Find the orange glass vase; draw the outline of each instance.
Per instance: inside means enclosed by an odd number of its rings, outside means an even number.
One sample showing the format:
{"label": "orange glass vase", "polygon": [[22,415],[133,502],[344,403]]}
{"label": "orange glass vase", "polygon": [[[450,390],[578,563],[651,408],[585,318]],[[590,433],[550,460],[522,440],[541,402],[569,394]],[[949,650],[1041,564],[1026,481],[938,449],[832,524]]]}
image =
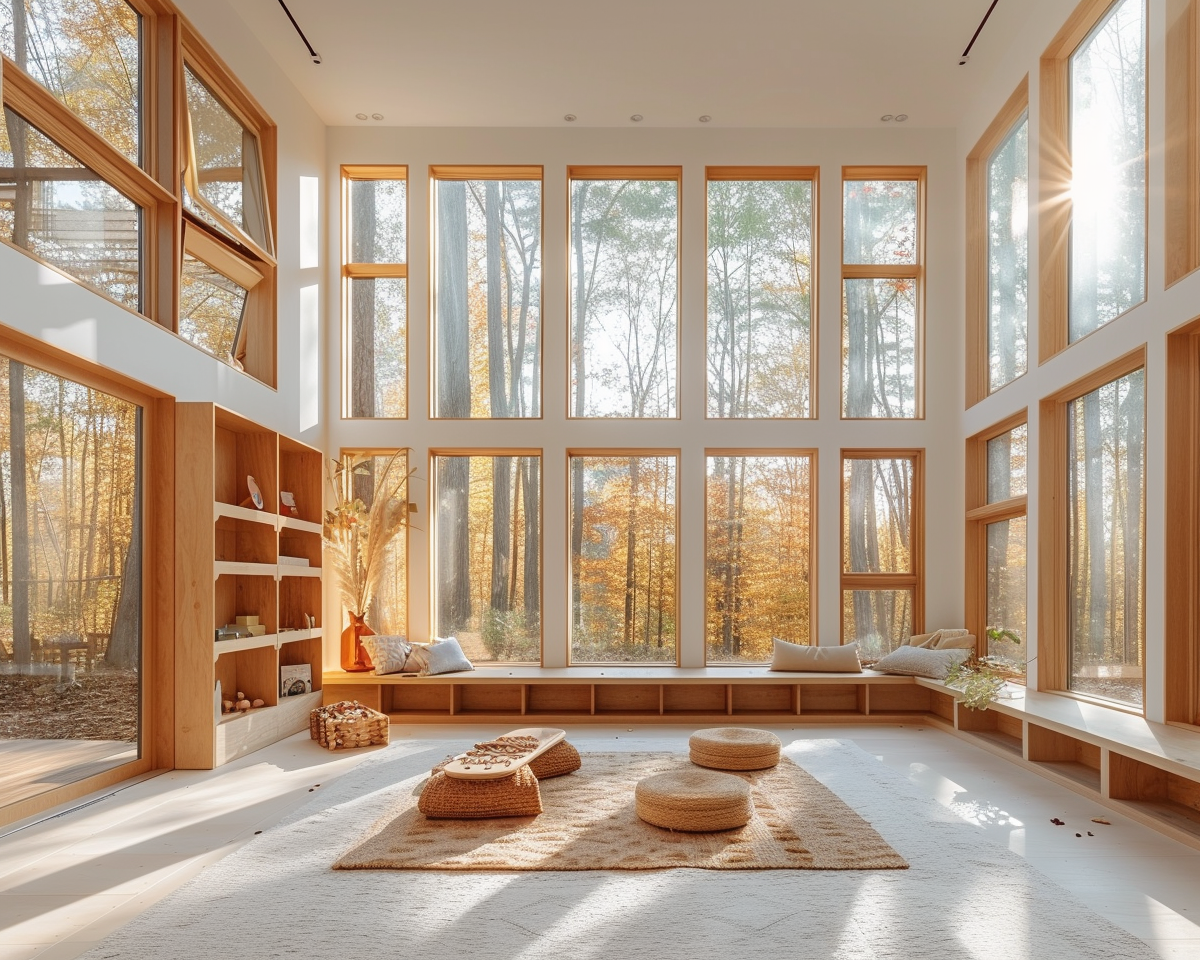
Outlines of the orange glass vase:
{"label": "orange glass vase", "polygon": [[362,615],[348,613],[350,623],[343,631],[341,635],[340,655],[341,667],[346,672],[365,672],[373,669],[373,664],[361,641],[361,637],[374,635],[373,630],[366,624]]}

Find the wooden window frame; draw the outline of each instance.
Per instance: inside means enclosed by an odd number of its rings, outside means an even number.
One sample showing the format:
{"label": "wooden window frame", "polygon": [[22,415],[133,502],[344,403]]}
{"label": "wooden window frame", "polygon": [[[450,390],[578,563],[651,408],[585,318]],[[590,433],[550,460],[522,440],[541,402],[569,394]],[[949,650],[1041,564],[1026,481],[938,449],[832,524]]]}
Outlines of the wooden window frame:
{"label": "wooden window frame", "polygon": [[174,505],[175,473],[174,400],[142,384],[8,328],[0,326],[0,355],[116,397],[142,407],[142,505],[143,549],[141,587],[142,591],[141,695],[139,707],[140,758],[0,808],[0,824],[10,823],[131,778],[174,766],[175,742],[174,672],[175,668]]}
{"label": "wooden window frame", "polygon": [[[624,422],[673,422],[681,419],[683,407],[680,390],[680,375],[682,366],[683,314],[682,308],[684,263],[683,242],[683,167],[679,165],[568,165],[566,173],[565,236],[565,316],[568,329],[566,340],[567,359],[565,372],[566,388],[566,417],[567,421],[590,420]],[[572,201],[572,185],[575,180],[623,180],[674,181],[677,189],[676,244],[676,261],[675,414],[669,417],[612,417],[576,415],[572,412],[573,385],[573,366],[569,358],[573,349],[571,223]]]}
{"label": "wooden window frame", "polygon": [[[1070,674],[1069,599],[1067,595],[1069,506],[1068,477],[1068,407],[1070,403],[1115,380],[1147,367],[1147,347],[1142,345],[1042,399],[1039,408],[1038,481],[1038,571],[1037,594],[1038,650],[1039,661],[1037,689],[1094,703],[1120,711],[1144,715],[1144,709],[1085,695],[1069,689]],[[1144,611],[1146,579],[1143,575],[1142,602]],[[1148,463],[1148,451],[1143,460]]]}
{"label": "wooden window frame", "polygon": [[[341,276],[342,280],[341,303],[341,381],[340,418],[344,420],[405,420],[409,418],[409,379],[407,372],[411,365],[409,356],[410,330],[408,302],[408,237],[410,197],[408,166],[404,164],[381,165],[343,164],[340,168],[341,190]],[[353,387],[353,360],[351,322],[351,281],[355,279],[404,279],[406,283],[406,315],[404,344],[405,386],[404,417],[354,417],[350,415]],[[403,181],[405,185],[405,263],[359,263],[350,261],[351,243],[351,184],[357,181]]]}
{"label": "wooden window frame", "polygon": [[1196,0],[1167,0],[1165,139],[1165,284],[1169,287],[1200,267],[1200,68],[1200,11]]}
{"label": "wooden window frame", "polygon": [[[682,452],[680,448],[654,447],[624,447],[610,448],[583,447],[565,449],[565,473],[566,485],[564,529],[568,534],[564,539],[564,568],[567,574],[566,611],[566,666],[574,666],[572,628],[574,614],[571,587],[572,578],[571,527],[572,494],[571,489],[571,464],[574,458],[672,457],[675,462],[675,562],[674,575],[676,616],[675,661],[649,662],[643,665],[650,668],[677,667],[682,665],[681,655],[682,651],[680,624],[683,601],[680,585],[680,562],[684,533],[682,526],[681,479]],[[609,665],[606,661],[580,661],[584,666]]]}
{"label": "wooden window frame", "polygon": [[1164,661],[1165,665],[1165,718],[1170,722],[1200,726],[1200,546],[1200,317],[1172,332],[1167,336],[1166,485],[1165,585]]}
{"label": "wooden window frame", "polygon": [[[845,379],[843,369],[839,365],[839,416],[841,420],[904,422],[925,420],[925,340],[927,177],[927,166],[843,166],[841,179],[842,233],[840,258],[841,270],[839,298],[843,314],[839,342],[845,342],[845,281],[851,279],[912,279],[916,286],[914,361],[914,378],[915,408],[913,417],[880,418],[876,417],[846,417]],[[845,221],[845,183],[854,181],[911,181],[917,184],[915,255],[913,264],[846,264],[845,259],[844,225]]]}
{"label": "wooden window frame", "polygon": [[[708,595],[708,578],[707,574],[709,515],[708,502],[708,460],[714,457],[740,457],[753,458],[784,457],[807,458],[809,462],[808,504],[810,523],[808,546],[809,630],[808,645],[815,646],[819,644],[818,615],[818,572],[816,542],[816,529],[818,516],[818,498],[819,448],[705,448],[704,530],[705,534],[703,573],[704,577],[705,608],[704,645],[705,666],[708,665],[707,601]],[[768,661],[716,662],[720,666],[756,666]]]}
{"label": "wooden window frame", "polygon": [[[708,420],[731,421],[762,419],[792,421],[818,420],[819,378],[819,344],[817,319],[819,315],[820,168],[816,166],[706,166],[705,171],[705,388],[704,416]],[[732,418],[716,418],[709,413],[708,398],[708,274],[707,270],[709,239],[708,185],[715,181],[808,181],[811,185],[812,210],[811,221],[809,350],[808,407],[808,417]]]}
{"label": "wooden window frame", "polygon": [[[183,79],[184,61],[258,139],[268,234],[277,235],[277,127],[224,63],[168,0],[126,0],[141,19],[141,94],[140,113],[141,165],[129,159],[13,62],[3,57],[3,102],[142,209],[141,268],[141,316],[178,335],[180,286],[184,249],[184,221],[203,228],[229,249],[229,256],[248,262],[264,279],[247,298],[238,349],[246,357],[240,365],[246,373],[273,389],[277,384],[276,259],[247,237],[236,243],[220,235],[184,212],[181,200],[185,150],[186,102]],[[23,248],[15,248],[76,282],[82,282]]]}
{"label": "wooden window frame", "polygon": [[[1038,312],[1038,364],[1043,364],[1069,346],[1070,256],[1072,158],[1070,148],[1070,59],[1095,27],[1120,0],[1082,0],[1043,53],[1040,62],[1040,98],[1038,211],[1039,279]],[[1102,329],[1147,301],[1148,287],[1144,280],[1142,300],[1097,329]],[[1144,4],[1147,31],[1151,14],[1146,0],[1137,0]],[[1146,204],[1149,205],[1149,166],[1147,162]],[[1147,96],[1152,82],[1148,69]],[[1092,331],[1074,342],[1079,342],[1097,331]],[[1148,157],[1148,144],[1143,151],[1143,158]],[[1148,242],[1148,233],[1143,239],[1144,250]]]}
{"label": "wooden window frame", "polygon": [[[966,162],[966,364],[966,407],[971,407],[991,394],[990,289],[988,170],[991,159],[1023,120],[1028,123],[1028,74],[1021,81],[968,155]],[[1028,315],[1026,340],[1028,344]]]}
{"label": "wooden window frame", "polygon": [[988,502],[988,469],[987,450],[988,442],[1028,423],[1028,408],[1023,409],[967,439],[966,444],[965,495],[966,511],[965,538],[965,625],[976,638],[981,655],[989,652],[987,637],[987,580],[988,574],[987,529],[990,524],[1027,516],[1028,493],[992,503]]}
{"label": "wooden window frame", "polygon": [[[847,591],[911,590],[913,595],[912,636],[924,632],[925,618],[925,448],[842,448],[840,452],[839,491],[839,633],[840,643],[845,644],[844,598]],[[846,512],[845,465],[847,460],[863,460],[909,459],[912,463],[912,501],[910,505],[910,549],[911,569],[908,573],[847,573],[846,542]]]}
{"label": "wooden window frame", "polygon": [[[542,352],[538,364],[539,390],[539,411],[536,417],[515,417],[497,418],[477,417],[455,418],[436,415],[437,381],[437,290],[438,248],[436,190],[438,181],[504,180],[511,181],[517,180],[536,181],[542,184],[542,210],[539,216],[539,255],[545,263],[544,170],[543,165],[464,165],[434,164],[429,166],[430,212],[430,231],[431,241],[430,258],[431,280],[429,286],[430,308],[430,334],[428,338],[429,402],[430,418],[440,421],[461,420],[493,420],[497,422],[510,422],[520,420],[543,420],[545,403],[543,355],[545,340],[542,336]],[[544,323],[544,274],[539,285],[539,324]]]}

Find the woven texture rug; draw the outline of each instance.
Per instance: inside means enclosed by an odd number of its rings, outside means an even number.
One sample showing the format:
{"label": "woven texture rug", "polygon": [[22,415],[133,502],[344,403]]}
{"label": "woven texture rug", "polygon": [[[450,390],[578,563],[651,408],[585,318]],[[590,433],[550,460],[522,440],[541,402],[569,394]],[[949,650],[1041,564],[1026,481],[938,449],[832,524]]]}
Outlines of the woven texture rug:
{"label": "woven texture rug", "polygon": [[399,785],[397,803],[334,866],[338,869],[541,870],[634,870],[680,867],[712,869],[904,869],[908,863],[864,820],[821,783],[786,757],[770,770],[731,774],[750,782],[755,814],[745,827],[713,833],[670,832],[640,821],[635,811],[634,788],[640,779],[673,770],[694,768],[685,754],[637,753],[586,753],[583,767],[572,774],[540,781],[543,811],[540,816],[481,820],[429,820],[415,809],[423,783]]}
{"label": "woven texture rug", "polygon": [[[398,783],[420,783],[432,765],[461,746],[462,737],[423,741],[397,738],[345,775],[314,790],[310,801],[140,915],[85,955],[87,960],[290,960],[319,957],[414,957],[423,960],[642,960],[1037,960],[1154,960],[1148,946],[1106,919],[852,742],[802,739],[785,745],[785,752],[864,818],[910,863],[910,870],[848,871],[785,870],[489,871],[332,870],[331,865],[369,825],[383,818],[395,803]],[[579,742],[586,766],[590,750],[669,753],[686,746],[678,736]]]}

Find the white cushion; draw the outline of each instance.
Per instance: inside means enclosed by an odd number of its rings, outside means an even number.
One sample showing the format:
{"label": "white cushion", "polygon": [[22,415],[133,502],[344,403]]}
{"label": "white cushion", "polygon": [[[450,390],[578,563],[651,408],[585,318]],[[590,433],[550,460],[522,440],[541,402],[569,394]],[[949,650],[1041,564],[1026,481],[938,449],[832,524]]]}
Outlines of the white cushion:
{"label": "white cushion", "polygon": [[777,639],[773,639],[774,649],[770,670],[776,671],[847,672],[859,673],[862,669],[858,657],[857,642],[838,646],[814,646],[797,644]]}
{"label": "white cushion", "polygon": [[969,651],[964,649],[930,649],[905,645],[886,655],[873,665],[874,669],[883,673],[911,676],[920,676],[936,679],[944,679],[953,664],[965,662],[969,655]]}
{"label": "white cushion", "polygon": [[402,671],[412,648],[404,636],[388,635],[369,635],[360,637],[361,644],[366,650],[373,666],[375,675],[385,675]]}

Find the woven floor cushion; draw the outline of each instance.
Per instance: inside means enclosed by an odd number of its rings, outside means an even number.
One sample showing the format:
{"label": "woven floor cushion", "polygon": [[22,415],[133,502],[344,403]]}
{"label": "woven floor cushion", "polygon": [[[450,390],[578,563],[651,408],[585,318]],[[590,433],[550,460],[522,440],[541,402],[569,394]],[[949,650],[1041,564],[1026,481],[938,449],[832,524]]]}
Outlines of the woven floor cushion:
{"label": "woven floor cushion", "polygon": [[580,754],[574,746],[563,740],[552,747],[545,753],[532,760],[528,765],[539,781],[568,774],[580,768],[582,764]]}
{"label": "woven floor cushion", "polygon": [[736,775],[693,769],[685,769],[656,775],[639,781],[635,788],[636,813],[641,820],[661,828],[689,832],[711,832],[732,829],[746,825],[753,813],[749,783]]}
{"label": "woven floor cushion", "polygon": [[722,727],[699,730],[691,736],[689,742],[691,761],[700,766],[721,770],[757,770],[771,768],[779,763],[781,742],[777,736],[769,731],[737,727]]}
{"label": "woven floor cushion", "polygon": [[539,815],[543,810],[537,778],[529,766],[522,766],[512,776],[485,780],[467,780],[449,777],[443,772],[435,772],[426,783],[418,800],[418,810],[430,819],[480,819]]}

